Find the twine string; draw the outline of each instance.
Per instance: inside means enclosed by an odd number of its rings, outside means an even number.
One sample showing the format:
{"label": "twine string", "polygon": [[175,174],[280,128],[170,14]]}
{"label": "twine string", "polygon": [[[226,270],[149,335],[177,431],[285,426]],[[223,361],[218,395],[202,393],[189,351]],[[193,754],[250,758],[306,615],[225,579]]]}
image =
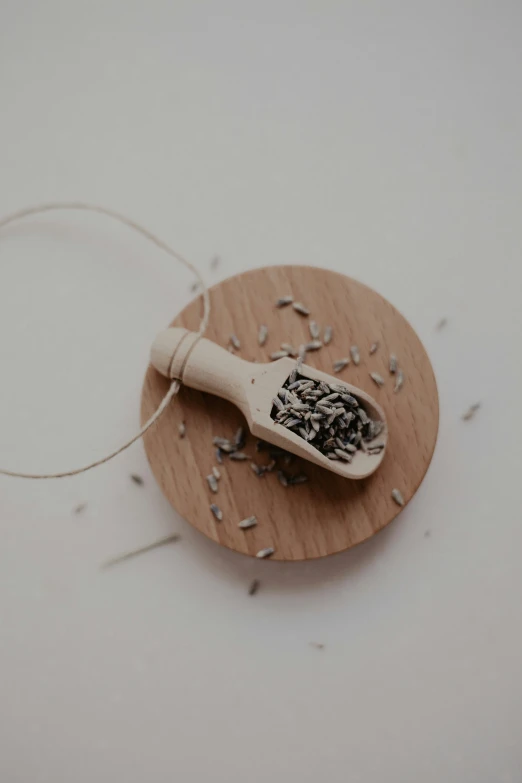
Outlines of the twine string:
{"label": "twine string", "polygon": [[[199,272],[195,266],[154,234],[133,220],[111,209],[96,205],[80,202],[54,202],[31,207],[20,210],[0,219],[0,231],[8,225],[25,218],[53,211],[84,211],[101,214],[122,224],[140,234],[187,268],[195,275],[201,287],[203,299],[203,313],[198,331],[200,337],[205,333],[210,315],[210,300],[208,290]],[[54,473],[33,473],[21,472],[0,468],[0,474],[13,477],[29,479],[57,479],[77,475],[88,471],[111,460],[126,450],[144,435],[160,418],[179,390],[180,384],[178,380],[174,380],[154,413],[138,432],[120,446],[106,455],[82,467]]]}

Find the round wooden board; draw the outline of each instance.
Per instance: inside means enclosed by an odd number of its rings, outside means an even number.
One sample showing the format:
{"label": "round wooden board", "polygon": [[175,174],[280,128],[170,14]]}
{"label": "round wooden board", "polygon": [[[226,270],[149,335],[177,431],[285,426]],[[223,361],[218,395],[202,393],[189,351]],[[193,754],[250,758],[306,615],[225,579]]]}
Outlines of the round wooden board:
{"label": "round wooden board", "polygon": [[[191,524],[214,541],[246,555],[255,555],[261,548],[274,547],[273,560],[294,561],[317,558],[346,550],[372,536],[393,520],[400,510],[391,497],[392,488],[400,488],[406,503],[413,497],[429,466],[437,438],[439,413],[436,381],[427,353],[411,326],[393,306],[373,290],[345,276],[313,267],[283,266],[258,269],[225,280],[210,290],[211,314],[206,337],[226,347],[231,333],[236,333],[241,341],[240,357],[265,363],[283,340],[297,346],[309,340],[308,320],[334,327],[331,345],[307,355],[307,363],[333,375],[332,362],[348,354],[351,343],[360,346],[361,365],[351,364],[337,376],[369,392],[385,408],[389,427],[389,444],[383,463],[375,474],[361,481],[350,481],[300,459],[284,470],[292,473],[302,470],[310,477],[307,484],[284,488],[274,472],[258,479],[247,462],[234,462],[224,456],[218,495],[211,494],[206,479],[216,461],[212,436],[232,437],[243,420],[237,408],[216,397],[183,388],[156,425],[143,438],[152,471],[171,504]],[[143,423],[150,417],[167,391],[168,381],[149,366],[142,393],[141,418]],[[200,297],[187,306],[171,325],[198,330],[203,305]],[[291,307],[275,309],[274,302],[286,293],[310,307],[311,319],[298,315]],[[393,394],[394,378],[388,371],[389,352],[395,352],[406,377],[401,392]],[[266,452],[256,453],[255,440],[249,433],[245,451],[261,464],[270,461]],[[245,531],[238,528],[238,522],[253,513],[258,519],[257,526]],[[264,347],[259,347],[257,337],[258,325],[267,324],[270,335]],[[208,508],[215,501],[223,511],[223,522],[216,521]],[[385,378],[384,388],[378,388],[368,374],[375,369]],[[180,439],[177,428],[183,420],[186,424],[186,438]],[[371,357],[368,350],[374,341],[381,343],[377,352]]]}

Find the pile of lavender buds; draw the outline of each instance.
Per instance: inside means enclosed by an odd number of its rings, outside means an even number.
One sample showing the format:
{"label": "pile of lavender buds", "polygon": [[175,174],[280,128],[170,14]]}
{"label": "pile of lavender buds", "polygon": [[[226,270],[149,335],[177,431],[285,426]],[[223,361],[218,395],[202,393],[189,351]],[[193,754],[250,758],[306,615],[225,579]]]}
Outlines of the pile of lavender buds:
{"label": "pile of lavender buds", "polygon": [[296,366],[273,401],[271,416],[275,421],[309,442],[330,460],[342,460],[350,463],[358,450],[371,454],[379,454],[384,447],[384,442],[374,442],[385,427],[381,421],[371,419],[358,399],[349,393],[348,389],[341,384],[329,384],[302,376]]}

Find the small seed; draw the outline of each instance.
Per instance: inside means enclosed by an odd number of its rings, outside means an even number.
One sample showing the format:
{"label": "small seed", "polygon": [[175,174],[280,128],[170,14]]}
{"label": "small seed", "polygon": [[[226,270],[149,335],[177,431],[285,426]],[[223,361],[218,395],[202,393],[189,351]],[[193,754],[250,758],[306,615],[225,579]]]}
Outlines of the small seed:
{"label": "small seed", "polygon": [[310,334],[313,340],[319,339],[320,335],[320,329],[317,323],[313,320],[309,322],[309,328]]}
{"label": "small seed", "polygon": [[331,326],[326,326],[324,330],[324,334],[323,341],[324,345],[328,345],[331,341],[332,339],[332,335],[333,331]]}
{"label": "small seed", "polygon": [[369,424],[370,420],[366,412],[363,408],[359,407],[357,410],[357,414],[363,425]]}
{"label": "small seed", "polygon": [[446,317],[442,317],[437,323],[435,328],[437,329],[435,330],[440,330],[446,326],[448,321]]}
{"label": "small seed", "polygon": [[235,350],[240,350],[241,346],[240,342],[238,338],[235,334],[230,335],[229,341]]}
{"label": "small seed", "polygon": [[324,649],[325,645],[322,643],[314,642],[310,642],[309,645],[317,649]]}
{"label": "small seed", "polygon": [[136,474],[131,474],[130,479],[137,485],[141,486],[144,484],[144,480],[140,475]]}
{"label": "small seed", "polygon": [[305,360],[306,356],[306,345],[304,344],[300,344],[298,352],[297,369],[299,373],[301,371],[302,363]]}
{"label": "small seed", "polygon": [[258,336],[258,345],[263,346],[266,342],[268,335],[268,329],[266,325],[262,325],[259,327]]}
{"label": "small seed", "polygon": [[466,412],[462,415],[462,419],[465,420],[469,420],[474,416],[476,412],[480,407],[481,404],[482,403],[478,402],[471,405]]}
{"label": "small seed", "polygon": [[220,444],[217,444],[221,450],[222,451],[228,454],[231,454],[237,450],[236,446],[228,441],[225,441]]}
{"label": "small seed", "polygon": [[260,582],[258,579],[254,579],[251,583],[249,588],[248,593],[251,596],[255,595],[258,591],[260,586]]}
{"label": "small seed", "polygon": [[304,316],[308,316],[310,314],[310,310],[301,303],[299,302],[294,302],[292,305],[293,309],[300,314]]}
{"label": "small seed", "polygon": [[359,349],[357,345],[352,345],[350,349],[350,353],[353,361],[355,365],[359,365],[360,361],[360,356]]}
{"label": "small seed", "polygon": [[287,351],[281,350],[283,351],[278,351],[271,354],[270,356],[270,360],[273,361],[283,358],[288,356],[288,355]]}
{"label": "small seed", "polygon": [[222,453],[221,449],[217,448],[215,452],[216,459],[218,463],[222,465],[223,463]]}
{"label": "small seed", "polygon": [[219,436],[214,436],[213,439],[212,443],[220,448],[221,448],[232,445],[229,440]]}
{"label": "small seed", "polygon": [[216,478],[213,474],[209,474],[206,478],[209,487],[213,493],[217,493],[218,491],[218,486]]}
{"label": "small seed", "polygon": [[252,462],[251,464],[251,468],[255,474],[259,477],[263,477],[265,475],[266,469],[264,467]]}
{"label": "small seed", "polygon": [[397,393],[402,387],[403,386],[405,377],[403,372],[402,369],[399,369],[396,376],[396,380],[394,388],[394,392]]}
{"label": "small seed", "polygon": [[371,371],[370,376],[375,383],[379,386],[381,387],[385,384],[384,380],[380,374],[376,372],[372,372]]}
{"label": "small seed", "polygon": [[335,373],[338,373],[342,371],[350,363],[350,359],[349,357],[345,357],[341,359],[334,362],[333,367]]}
{"label": "small seed", "polygon": [[184,438],[186,434],[186,427],[184,422],[181,422],[178,426],[179,437],[182,438]]}
{"label": "small seed", "polygon": [[384,428],[384,424],[380,421],[374,420],[370,422],[368,429],[368,435],[367,439],[371,441],[377,437],[381,433]]}
{"label": "small seed", "polygon": [[396,355],[392,353],[389,358],[389,370],[391,374],[395,374],[396,373],[398,368],[398,364]]}
{"label": "small seed", "polygon": [[372,344],[369,351],[370,355],[372,355],[378,350],[380,343],[377,341],[373,343]]}
{"label": "small seed", "polygon": [[79,514],[81,514],[87,507],[87,503],[81,503],[74,508],[74,513]]}
{"label": "small seed", "polygon": [[269,557],[274,554],[275,550],[271,547],[267,547],[267,548],[262,549],[257,552],[256,557],[260,559],[264,559]]}
{"label": "small seed", "polygon": [[319,349],[323,346],[322,341],[318,340],[313,340],[305,345],[305,349],[307,352],[310,351],[314,351]]}
{"label": "small seed", "polygon": [[248,459],[248,455],[243,452],[239,451],[230,454],[230,459],[234,461],[244,461]]}
{"label": "small seed", "polygon": [[212,468],[212,472],[217,481],[221,479],[221,474],[218,468],[214,466]]}
{"label": "small seed", "polygon": [[211,504],[210,506],[210,510],[211,510],[214,516],[218,521],[222,521],[223,517],[223,514],[220,508],[215,504]]}
{"label": "small seed", "polygon": [[242,529],[248,529],[256,525],[257,525],[257,519],[255,516],[251,516],[247,518],[246,518],[239,522],[238,526]]}
{"label": "small seed", "polygon": [[275,396],[277,397],[273,398],[272,403],[279,411],[284,411],[285,407],[279,396]]}
{"label": "small seed", "polygon": [[190,289],[192,293],[193,293],[197,292],[201,285],[199,281],[196,281],[192,283]]}
{"label": "small seed", "polygon": [[288,305],[292,303],[294,298],[290,295],[286,295],[278,299],[276,303],[276,307],[280,308]]}
{"label": "small seed", "polygon": [[399,489],[393,489],[391,495],[394,501],[400,506],[404,506],[405,502],[402,494]]}
{"label": "small seed", "polygon": [[243,426],[240,426],[236,432],[234,440],[235,446],[239,449],[243,448],[245,444],[245,430]]}
{"label": "small seed", "polygon": [[286,343],[281,343],[280,348],[281,350],[286,352],[289,356],[295,357],[297,356],[297,352],[295,348],[290,344],[285,342]]}
{"label": "small seed", "polygon": [[316,405],[316,409],[322,413],[327,415],[331,415],[332,411],[332,408],[328,405],[326,405],[321,402],[317,402]]}
{"label": "small seed", "polygon": [[282,486],[287,487],[288,485],[288,480],[286,474],[281,470],[280,469],[277,473],[277,477]]}

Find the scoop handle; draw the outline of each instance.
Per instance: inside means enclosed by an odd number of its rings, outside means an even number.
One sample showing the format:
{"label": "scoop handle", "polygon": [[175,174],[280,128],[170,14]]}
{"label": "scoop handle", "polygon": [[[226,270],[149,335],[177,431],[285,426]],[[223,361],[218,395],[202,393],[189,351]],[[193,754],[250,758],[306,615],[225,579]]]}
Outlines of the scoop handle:
{"label": "scoop handle", "polygon": [[205,338],[200,338],[198,334],[181,328],[170,328],[160,333],[154,342],[151,351],[151,364],[163,375],[171,379],[179,379],[186,385],[194,389],[216,395],[233,403],[246,413],[248,406],[245,389],[252,375],[252,364],[234,355],[215,343]]}

